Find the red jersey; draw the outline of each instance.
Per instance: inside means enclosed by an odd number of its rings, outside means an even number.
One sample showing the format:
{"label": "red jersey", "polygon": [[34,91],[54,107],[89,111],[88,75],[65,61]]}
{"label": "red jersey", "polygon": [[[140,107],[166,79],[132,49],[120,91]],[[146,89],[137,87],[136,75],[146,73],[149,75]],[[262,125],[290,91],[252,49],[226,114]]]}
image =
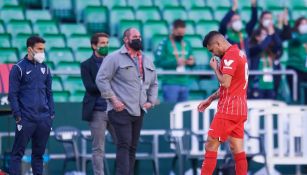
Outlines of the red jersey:
{"label": "red jersey", "polygon": [[228,48],[223,57],[220,63],[220,70],[223,74],[227,74],[232,76],[230,87],[226,88],[220,85],[220,95],[217,110],[218,113],[226,114],[231,115],[247,116],[247,95],[248,73],[248,66],[246,57],[245,53],[238,48],[237,45],[233,45]]}

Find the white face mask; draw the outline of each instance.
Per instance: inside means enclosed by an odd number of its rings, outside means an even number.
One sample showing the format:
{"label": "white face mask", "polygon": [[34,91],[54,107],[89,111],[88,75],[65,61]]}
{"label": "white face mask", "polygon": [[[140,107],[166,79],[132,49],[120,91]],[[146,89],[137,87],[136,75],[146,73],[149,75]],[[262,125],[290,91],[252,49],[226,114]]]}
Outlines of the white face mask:
{"label": "white face mask", "polygon": [[241,20],[237,20],[233,22],[232,25],[232,29],[237,32],[241,31],[243,27],[243,24]]}
{"label": "white face mask", "polygon": [[269,19],[265,19],[265,21],[264,19],[262,23],[263,27],[267,28],[268,27],[272,24],[272,20]]}
{"label": "white face mask", "polygon": [[302,34],[306,34],[307,32],[307,24],[303,24],[299,26],[298,29],[299,33]]}
{"label": "white face mask", "polygon": [[34,56],[33,57],[35,61],[39,63],[43,63],[43,62],[45,59],[45,53],[43,52],[41,53],[34,53]]}

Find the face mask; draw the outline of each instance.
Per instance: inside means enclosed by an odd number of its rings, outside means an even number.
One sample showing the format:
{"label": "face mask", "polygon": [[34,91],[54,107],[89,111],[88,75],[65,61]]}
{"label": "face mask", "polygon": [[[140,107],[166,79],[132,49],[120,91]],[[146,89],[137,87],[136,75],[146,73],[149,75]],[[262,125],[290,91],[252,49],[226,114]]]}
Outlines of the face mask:
{"label": "face mask", "polygon": [[242,30],[243,26],[243,24],[241,20],[237,20],[233,22],[232,25],[232,29],[236,32],[240,32]]}
{"label": "face mask", "polygon": [[178,42],[182,41],[183,37],[182,35],[175,35],[174,38],[174,40]]}
{"label": "face mask", "polygon": [[299,26],[298,29],[299,33],[302,34],[306,34],[307,32],[307,24],[303,24]]}
{"label": "face mask", "polygon": [[43,62],[45,59],[45,53],[44,52],[40,53],[37,53],[33,52],[33,57],[35,61],[39,63],[43,63]]}
{"label": "face mask", "polygon": [[272,24],[272,20],[268,19],[265,19],[262,23],[263,27],[267,28],[268,27]]}
{"label": "face mask", "polygon": [[105,47],[98,47],[97,50],[98,54],[104,56],[106,56],[108,53],[108,46],[103,46]]}
{"label": "face mask", "polygon": [[132,40],[128,43],[131,48],[136,51],[138,51],[142,49],[142,43],[140,39],[134,39]]}

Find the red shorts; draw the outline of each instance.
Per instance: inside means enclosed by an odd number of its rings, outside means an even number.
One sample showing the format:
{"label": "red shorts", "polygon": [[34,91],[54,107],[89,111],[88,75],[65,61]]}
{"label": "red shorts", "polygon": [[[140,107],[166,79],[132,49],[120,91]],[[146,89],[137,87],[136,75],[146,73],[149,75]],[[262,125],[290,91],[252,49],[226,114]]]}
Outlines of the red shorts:
{"label": "red shorts", "polygon": [[[213,138],[217,138],[220,140],[218,141],[225,142],[228,138],[230,136],[236,138],[238,138],[243,139],[244,135],[244,123],[246,120],[246,116],[233,116],[227,115],[227,117],[226,118],[226,114],[221,114],[217,113],[214,118],[210,126],[208,133],[208,135],[212,137]],[[229,118],[232,118],[232,120],[229,120]]]}

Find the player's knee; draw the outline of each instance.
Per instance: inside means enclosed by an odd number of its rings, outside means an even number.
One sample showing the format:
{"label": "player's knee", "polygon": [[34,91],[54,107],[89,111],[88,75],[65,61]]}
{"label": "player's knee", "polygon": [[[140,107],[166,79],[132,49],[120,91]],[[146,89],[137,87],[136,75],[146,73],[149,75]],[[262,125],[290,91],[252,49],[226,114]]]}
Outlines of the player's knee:
{"label": "player's knee", "polygon": [[239,153],[243,151],[244,151],[243,144],[239,143],[230,142],[229,145],[230,149],[233,154]]}
{"label": "player's knee", "polygon": [[205,150],[208,151],[218,151],[219,143],[219,141],[211,138],[208,138],[208,139],[205,145]]}

